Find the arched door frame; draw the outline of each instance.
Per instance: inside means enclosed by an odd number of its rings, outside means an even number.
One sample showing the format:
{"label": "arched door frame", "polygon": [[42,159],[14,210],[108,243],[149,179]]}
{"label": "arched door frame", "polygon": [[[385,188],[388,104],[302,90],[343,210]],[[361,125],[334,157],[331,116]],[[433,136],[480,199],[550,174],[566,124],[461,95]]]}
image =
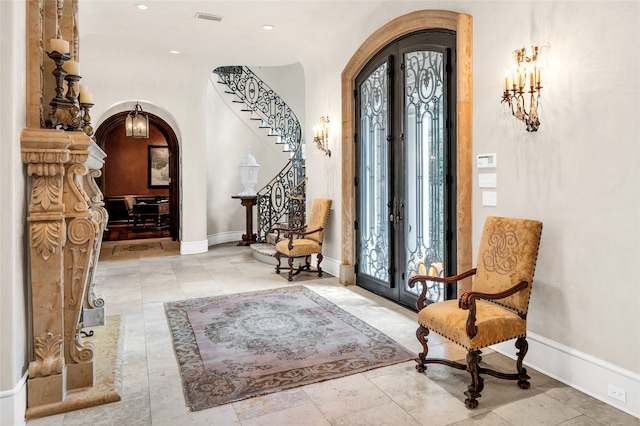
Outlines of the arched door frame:
{"label": "arched door frame", "polygon": [[[170,154],[169,160],[170,162],[169,169],[170,175],[169,194],[171,214],[171,224],[170,231],[171,235],[174,240],[179,240],[180,236],[180,220],[179,163],[179,144],[178,139],[174,131],[169,124],[157,115],[151,113],[147,113],[149,118],[149,124],[157,128],[162,134],[167,142]],[[100,125],[95,133],[95,138],[98,145],[101,149],[105,150],[105,144],[110,133],[119,126],[124,126],[126,117],[130,111],[123,111],[113,115],[108,118]],[[104,192],[104,179],[100,178],[98,183],[102,192]]]}
{"label": "arched door frame", "polygon": [[[396,18],[374,32],[360,47],[354,54],[342,73],[342,227],[342,242],[340,276],[340,282],[347,285],[355,284],[354,266],[355,262],[356,233],[353,228],[356,211],[356,197],[354,184],[355,168],[355,154],[354,133],[356,128],[354,91],[356,77],[376,53],[397,39],[414,32],[429,29],[448,29],[456,32],[457,70],[457,263],[458,272],[471,269],[472,261],[472,211],[471,207],[472,189],[472,16],[444,10],[421,10]],[[458,284],[458,293],[469,290],[470,279]]]}

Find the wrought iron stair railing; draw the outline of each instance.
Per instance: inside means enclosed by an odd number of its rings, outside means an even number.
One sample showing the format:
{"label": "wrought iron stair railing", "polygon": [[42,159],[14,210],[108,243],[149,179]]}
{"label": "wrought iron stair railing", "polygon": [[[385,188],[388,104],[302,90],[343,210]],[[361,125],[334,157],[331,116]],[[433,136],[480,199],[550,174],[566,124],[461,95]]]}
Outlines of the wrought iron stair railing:
{"label": "wrought iron stair railing", "polygon": [[301,126],[293,110],[263,81],[246,66],[226,66],[216,68],[213,72],[219,76],[219,83],[227,85],[225,92],[235,96],[234,102],[244,104],[241,110],[251,114],[250,119],[259,121],[259,127],[269,129],[269,135],[276,137],[276,144],[282,144],[284,152],[291,152],[290,160],[285,166],[273,179],[257,192],[257,242],[265,242],[269,231],[277,224],[285,222],[290,227],[298,227],[306,223],[305,212],[305,162],[302,149],[301,136]]}

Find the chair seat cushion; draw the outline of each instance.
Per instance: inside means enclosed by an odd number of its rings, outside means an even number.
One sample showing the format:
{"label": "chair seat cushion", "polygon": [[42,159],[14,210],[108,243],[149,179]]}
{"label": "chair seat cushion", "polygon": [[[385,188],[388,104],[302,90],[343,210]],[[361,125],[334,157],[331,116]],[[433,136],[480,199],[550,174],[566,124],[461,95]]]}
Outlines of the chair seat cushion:
{"label": "chair seat cushion", "polygon": [[489,302],[477,300],[476,305],[476,325],[478,332],[472,340],[466,333],[466,324],[469,312],[458,307],[458,300],[449,300],[428,305],[418,313],[418,320],[419,324],[459,344],[469,350],[474,350],[516,338],[526,336],[526,321],[510,310]]}
{"label": "chair seat cushion", "polygon": [[282,254],[288,257],[294,257],[305,256],[322,252],[321,251],[321,245],[313,240],[305,239],[295,239],[292,241],[293,247],[290,251],[289,248],[289,240],[283,240],[279,241],[276,245],[276,250]]}

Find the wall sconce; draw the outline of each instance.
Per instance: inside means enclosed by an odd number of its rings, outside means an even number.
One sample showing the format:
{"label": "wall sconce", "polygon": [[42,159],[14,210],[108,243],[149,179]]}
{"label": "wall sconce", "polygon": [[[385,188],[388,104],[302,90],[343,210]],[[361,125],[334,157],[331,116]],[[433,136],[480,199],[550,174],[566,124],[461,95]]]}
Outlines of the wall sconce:
{"label": "wall sconce", "polygon": [[328,147],[329,133],[329,126],[330,120],[328,116],[320,116],[321,123],[314,127],[314,141],[318,149],[325,152],[325,155],[331,157],[331,152]]}
{"label": "wall sconce", "polygon": [[149,138],[149,122],[148,115],[144,113],[141,106],[137,102],[133,109],[127,116],[125,120],[125,129],[127,137],[136,138]]}
{"label": "wall sconce", "polygon": [[[532,132],[537,131],[540,125],[539,117],[537,111],[541,88],[541,71],[537,62],[539,51],[538,46],[532,46],[533,52],[531,57],[526,56],[526,52],[525,48],[513,52],[516,60],[516,68],[512,71],[507,69],[504,82],[504,90],[501,103],[506,103],[510,106],[512,114],[516,118],[525,122],[527,131]],[[529,95],[529,101],[528,112],[525,98],[527,92]],[[528,92],[526,91],[527,83],[529,88]]]}

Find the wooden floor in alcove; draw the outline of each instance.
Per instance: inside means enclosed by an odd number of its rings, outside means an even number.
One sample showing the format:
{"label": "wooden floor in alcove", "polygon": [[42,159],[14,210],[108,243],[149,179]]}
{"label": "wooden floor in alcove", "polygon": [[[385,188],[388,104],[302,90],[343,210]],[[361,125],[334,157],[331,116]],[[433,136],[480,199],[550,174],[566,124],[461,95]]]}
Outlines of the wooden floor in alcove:
{"label": "wooden floor in alcove", "polygon": [[170,237],[171,235],[169,229],[157,230],[150,228],[141,230],[139,229],[134,229],[125,223],[110,223],[104,232],[103,241],[109,241],[130,240],[154,238]]}

